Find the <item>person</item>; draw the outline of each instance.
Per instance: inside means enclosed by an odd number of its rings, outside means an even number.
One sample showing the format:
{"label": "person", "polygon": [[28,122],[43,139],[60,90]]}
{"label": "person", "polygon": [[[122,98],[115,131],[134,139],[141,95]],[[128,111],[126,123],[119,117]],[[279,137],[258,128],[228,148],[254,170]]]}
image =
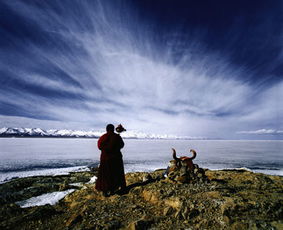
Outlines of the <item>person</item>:
{"label": "person", "polygon": [[99,191],[102,191],[105,196],[111,195],[120,188],[121,190],[125,189],[126,185],[122,155],[121,150],[124,146],[124,142],[119,134],[114,133],[114,125],[108,124],[106,128],[107,133],[101,136],[98,141],[98,147],[101,151],[100,161],[100,165],[98,171],[98,175],[95,188]]}

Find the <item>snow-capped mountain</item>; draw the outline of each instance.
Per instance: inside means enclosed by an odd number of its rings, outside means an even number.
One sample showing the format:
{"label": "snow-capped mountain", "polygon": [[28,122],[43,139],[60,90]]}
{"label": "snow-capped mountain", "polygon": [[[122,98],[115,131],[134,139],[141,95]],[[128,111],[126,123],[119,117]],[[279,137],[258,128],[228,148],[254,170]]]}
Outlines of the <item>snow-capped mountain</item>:
{"label": "snow-capped mountain", "polygon": [[0,136],[34,136],[45,136],[47,135],[46,131],[43,130],[39,128],[5,128],[5,127],[0,129]]}
{"label": "snow-capped mountain", "polygon": [[0,137],[86,137],[95,138],[99,137],[104,133],[102,132],[89,131],[69,130],[60,130],[54,129],[48,130],[44,130],[40,128],[5,128],[5,127],[0,129]]}
{"label": "snow-capped mountain", "polygon": [[[94,138],[98,138],[106,132],[104,131],[92,131],[72,130],[68,130],[64,129],[62,130],[52,129],[48,130],[44,130],[40,128],[9,128],[3,127],[5,128],[0,128],[0,137],[67,137]],[[207,138],[199,137],[178,136],[172,135],[167,135],[149,134],[141,132],[131,131],[131,130],[120,134],[122,137],[128,139],[187,139],[194,140],[205,139]]]}

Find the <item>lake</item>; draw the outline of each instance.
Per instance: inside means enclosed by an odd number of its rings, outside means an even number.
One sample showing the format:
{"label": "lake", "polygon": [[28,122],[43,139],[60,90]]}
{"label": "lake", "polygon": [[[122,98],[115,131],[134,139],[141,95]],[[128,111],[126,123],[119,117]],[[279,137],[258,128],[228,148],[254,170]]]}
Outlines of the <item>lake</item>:
{"label": "lake", "polygon": [[[125,146],[122,150],[124,161],[126,171],[149,171],[161,168],[166,168],[169,162],[172,158],[172,146],[177,150],[177,156],[191,156],[189,149],[195,149],[198,154],[194,162],[203,168],[215,169],[236,168],[246,168],[256,172],[283,176],[283,141],[278,141],[222,140],[156,140],[134,139],[125,139]],[[99,162],[100,153],[97,147],[97,139],[69,138],[0,138],[0,182],[6,181],[14,177],[23,177],[35,175],[56,175],[78,170],[86,170],[89,164]]]}

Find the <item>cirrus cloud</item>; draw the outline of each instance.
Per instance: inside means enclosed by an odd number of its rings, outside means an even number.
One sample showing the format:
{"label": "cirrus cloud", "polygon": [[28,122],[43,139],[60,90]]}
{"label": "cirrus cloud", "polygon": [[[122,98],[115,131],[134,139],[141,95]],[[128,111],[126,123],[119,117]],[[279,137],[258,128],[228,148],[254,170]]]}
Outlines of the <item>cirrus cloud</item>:
{"label": "cirrus cloud", "polygon": [[[63,1],[42,1],[42,6],[21,1],[0,3],[9,11],[4,21],[11,27],[3,31],[7,49],[0,52],[1,84],[0,106],[1,122],[6,126],[12,122],[16,126],[39,126],[47,129],[56,126],[72,129],[85,128],[99,129],[107,123],[123,124],[130,129],[153,133],[225,138],[237,138],[251,132],[237,130],[258,130],[264,127],[274,131],[266,134],[282,130],[283,112],[279,104],[283,98],[283,83],[279,80],[275,82],[269,81],[275,73],[271,71],[263,75],[260,81],[250,81],[256,79],[255,75],[259,70],[246,64],[240,65],[231,57],[235,55],[237,42],[242,39],[239,33],[232,33],[224,49],[208,49],[214,42],[204,44],[203,39],[204,34],[201,27],[184,34],[180,28],[173,31],[156,33],[156,27],[146,24],[143,18],[138,16],[137,11],[131,4],[127,4],[125,9],[118,4],[110,1],[74,1],[70,4]],[[240,25],[235,22],[230,28],[236,28]],[[266,22],[262,22],[257,28],[265,27]],[[279,60],[275,59],[272,68],[277,68],[276,64]],[[282,50],[282,45],[278,44],[278,50]],[[245,58],[249,63],[250,57]]]}

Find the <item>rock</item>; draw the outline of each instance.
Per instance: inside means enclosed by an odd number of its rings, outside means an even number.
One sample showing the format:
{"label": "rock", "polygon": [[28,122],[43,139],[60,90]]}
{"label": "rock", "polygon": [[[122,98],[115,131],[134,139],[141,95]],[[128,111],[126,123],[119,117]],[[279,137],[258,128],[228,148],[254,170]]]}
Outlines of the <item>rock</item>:
{"label": "rock", "polygon": [[[185,172],[190,179],[186,183],[176,182],[176,177],[181,176],[178,171],[173,173],[173,179],[152,179],[146,183],[142,183],[144,176],[149,175],[153,178],[157,178],[163,175],[161,171],[148,173],[140,172],[126,174],[127,185],[130,185],[128,193],[121,195],[114,195],[106,198],[99,192],[95,190],[95,184],[86,184],[93,175],[90,171],[55,177],[38,177],[17,179],[0,185],[1,202],[0,211],[1,220],[0,229],[54,229],[55,225],[57,230],[70,229],[167,229],[172,226],[177,229],[282,229],[283,187],[283,177],[266,175],[243,171],[216,171],[204,170],[206,176],[210,179],[210,183],[201,183],[197,175],[202,175],[200,167],[192,172]],[[14,204],[15,201],[47,192],[66,188],[72,183],[82,182],[83,187],[77,187],[75,192],[71,193],[54,206],[42,206],[23,209]]]}
{"label": "rock", "polygon": [[229,223],[231,222],[229,217],[224,215],[223,218],[224,223],[227,225],[231,224]]}
{"label": "rock", "polygon": [[187,177],[185,176],[179,176],[179,175],[175,177],[174,180],[180,183],[186,183],[187,181]]}
{"label": "rock", "polygon": [[178,167],[174,164],[174,161],[170,161],[171,168],[168,168],[168,172],[167,177],[171,180],[175,182],[183,184],[186,183],[202,183],[207,181],[207,178],[205,174],[205,170],[201,168],[198,167],[198,166],[192,170],[191,170],[188,168],[186,163],[181,161],[181,165],[182,166]]}
{"label": "rock", "polygon": [[182,202],[180,199],[181,198],[175,197],[171,197],[173,198],[170,198],[163,200],[163,202],[166,206],[170,206],[175,209],[179,209],[181,208],[183,203]]}
{"label": "rock", "polygon": [[[231,230],[248,229],[249,229],[249,227],[247,223],[243,223],[243,222],[238,221],[234,223],[231,225]],[[263,229],[265,229],[264,227]]]}
{"label": "rock", "polygon": [[81,214],[79,213],[74,213],[68,221],[67,219],[66,226],[66,227],[70,227],[72,225],[82,221],[83,218]]}
{"label": "rock", "polygon": [[145,175],[143,178],[143,182],[148,182],[153,180],[152,176],[149,174]]}
{"label": "rock", "polygon": [[189,213],[189,219],[191,219],[199,215],[200,213],[198,209],[192,209]]}
{"label": "rock", "polygon": [[181,210],[180,210],[176,212],[174,216],[176,218],[174,219],[181,220],[183,219],[183,216]]}
{"label": "rock", "polygon": [[127,229],[130,230],[141,230],[148,229],[152,223],[152,221],[148,220],[141,219],[133,222],[132,222],[129,224]]}
{"label": "rock", "polygon": [[234,214],[233,213],[235,209],[236,205],[234,199],[230,198],[225,198],[225,199],[224,203],[220,206],[221,213],[226,216],[230,216]]}
{"label": "rock", "polygon": [[59,185],[59,191],[63,191],[68,189],[69,187],[69,186],[65,181],[64,183]]}
{"label": "rock", "polygon": [[165,207],[164,212],[163,210],[163,214],[164,216],[171,215],[174,211],[174,209],[173,208],[169,206],[170,207]]}
{"label": "rock", "polygon": [[149,202],[153,203],[157,203],[159,202],[158,195],[157,197],[156,192],[152,191],[150,191],[144,190],[142,194],[144,199]]}

